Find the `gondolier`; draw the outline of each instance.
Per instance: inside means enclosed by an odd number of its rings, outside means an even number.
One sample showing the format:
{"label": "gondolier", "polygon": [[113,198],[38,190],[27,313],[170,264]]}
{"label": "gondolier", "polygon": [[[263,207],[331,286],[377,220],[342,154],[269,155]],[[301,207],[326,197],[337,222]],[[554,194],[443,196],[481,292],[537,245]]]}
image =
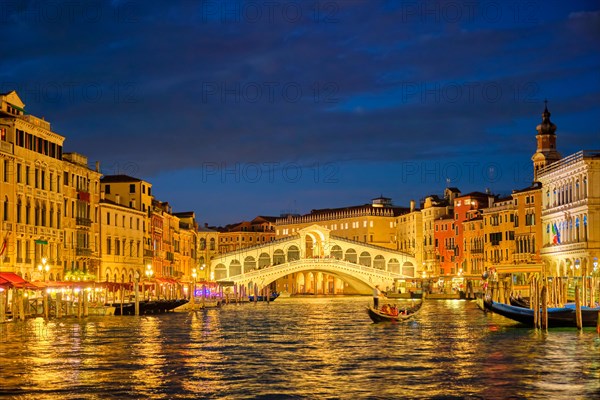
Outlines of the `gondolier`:
{"label": "gondolier", "polygon": [[382,293],[380,289],[379,290],[379,285],[376,285],[373,290],[373,296],[374,308],[377,309],[379,308],[379,297],[380,297]]}

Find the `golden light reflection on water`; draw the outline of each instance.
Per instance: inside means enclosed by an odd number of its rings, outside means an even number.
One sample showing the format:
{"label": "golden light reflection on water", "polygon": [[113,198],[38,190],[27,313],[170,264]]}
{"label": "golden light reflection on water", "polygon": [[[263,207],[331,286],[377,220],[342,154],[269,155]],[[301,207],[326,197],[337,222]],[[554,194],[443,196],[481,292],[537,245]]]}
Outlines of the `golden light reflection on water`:
{"label": "golden light reflection on water", "polygon": [[[595,332],[567,330],[543,333],[521,328],[500,316],[484,314],[471,303],[462,301],[428,302],[414,321],[398,324],[372,324],[364,310],[365,298],[279,299],[275,303],[235,305],[195,312],[139,317],[121,317],[53,320],[46,322],[40,319],[1,325],[0,334],[3,358],[0,370],[0,395],[28,398],[145,398],[150,399],[271,397],[284,394],[305,398],[400,398],[445,396],[503,398],[512,396],[531,397],[551,397],[555,394],[587,399],[600,389],[600,340]],[[561,379],[567,384],[560,389],[553,384]]]}

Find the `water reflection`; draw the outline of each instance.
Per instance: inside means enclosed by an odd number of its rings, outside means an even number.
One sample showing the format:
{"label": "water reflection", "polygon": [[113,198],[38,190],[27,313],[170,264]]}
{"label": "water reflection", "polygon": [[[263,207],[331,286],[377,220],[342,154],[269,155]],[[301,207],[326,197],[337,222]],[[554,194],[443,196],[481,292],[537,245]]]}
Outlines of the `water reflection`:
{"label": "water reflection", "polygon": [[40,319],[0,325],[3,359],[0,371],[0,394],[31,398],[229,398],[264,398],[285,394],[293,398],[425,398],[444,396],[498,398],[517,397],[557,397],[592,398],[600,389],[600,339],[592,329],[580,333],[572,329],[553,330],[548,333],[518,327],[502,317],[481,312],[474,304],[462,301],[432,301],[425,304],[419,316],[413,321],[397,324],[372,324],[364,310],[367,298],[292,299],[263,303],[226,306],[220,309],[152,316],[52,320],[48,323]]}

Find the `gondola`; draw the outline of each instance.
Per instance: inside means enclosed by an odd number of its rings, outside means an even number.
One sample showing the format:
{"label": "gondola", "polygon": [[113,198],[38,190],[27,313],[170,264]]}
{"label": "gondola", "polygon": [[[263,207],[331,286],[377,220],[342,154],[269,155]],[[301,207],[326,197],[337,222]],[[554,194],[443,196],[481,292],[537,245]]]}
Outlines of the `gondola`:
{"label": "gondola", "polygon": [[510,304],[513,306],[525,308],[530,308],[530,304],[528,299],[519,297],[510,296]]}
{"label": "gondola", "polygon": [[[176,300],[151,300],[153,301],[143,300],[139,302],[139,315],[165,313],[171,311],[174,309],[187,303],[190,300],[184,299],[178,299]],[[118,316],[123,315],[135,315],[135,302],[129,302],[125,303],[109,303],[105,305],[114,307],[115,311],[114,315]],[[121,307],[123,312],[121,314]]]}
{"label": "gondola", "polygon": [[407,320],[415,316],[415,315],[421,308],[423,301],[420,301],[412,306],[405,308],[399,308],[399,312],[398,315],[391,315],[387,313],[382,312],[381,309],[376,309],[371,306],[366,307],[367,313],[374,323],[385,322],[398,322],[402,321]]}
{"label": "gondola", "polygon": [[[484,304],[487,309],[502,316],[532,327],[534,326],[534,310],[526,308],[498,303],[487,299]],[[561,327],[576,327],[576,315],[575,308],[569,307],[563,307],[559,308],[548,308],[548,328]],[[582,327],[596,327],[600,308],[581,307]]]}
{"label": "gondola", "polygon": [[[268,301],[273,301],[279,297],[279,293],[273,292],[271,292]],[[258,295],[256,299],[256,301],[267,301],[267,296],[259,295]],[[254,301],[254,297],[255,296],[251,295],[248,297],[250,302],[252,302]]]}

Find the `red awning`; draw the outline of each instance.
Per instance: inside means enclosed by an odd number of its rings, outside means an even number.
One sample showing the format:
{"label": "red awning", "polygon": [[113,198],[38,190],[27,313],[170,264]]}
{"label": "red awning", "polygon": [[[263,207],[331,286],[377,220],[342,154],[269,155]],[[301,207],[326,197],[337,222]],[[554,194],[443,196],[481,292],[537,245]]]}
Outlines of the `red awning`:
{"label": "red awning", "polygon": [[179,282],[171,278],[163,277],[159,277],[155,278],[156,282],[161,284],[165,283],[170,284],[178,284]]}
{"label": "red awning", "polygon": [[6,288],[12,288],[10,287],[19,288],[24,288],[37,289],[37,286],[25,280],[17,274],[10,272],[0,272],[0,285]]}

